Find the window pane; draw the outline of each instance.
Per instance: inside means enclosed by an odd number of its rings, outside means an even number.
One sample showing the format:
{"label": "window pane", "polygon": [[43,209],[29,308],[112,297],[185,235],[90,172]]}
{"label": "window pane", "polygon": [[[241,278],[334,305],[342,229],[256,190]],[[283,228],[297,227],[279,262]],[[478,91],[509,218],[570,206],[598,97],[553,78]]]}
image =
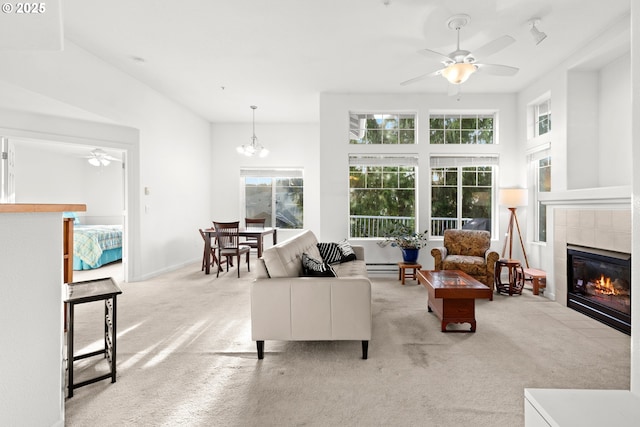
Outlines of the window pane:
{"label": "window pane", "polygon": [[272,178],[253,178],[247,177],[245,180],[245,197],[246,203],[245,216],[251,218],[266,218],[265,224],[272,224]]}
{"label": "window pane", "polygon": [[476,142],[476,131],[474,130],[472,131],[464,130],[462,131],[461,132],[461,143],[464,144],[475,144]]}
{"label": "window pane", "polygon": [[475,130],[477,127],[477,118],[475,117],[464,117],[464,115],[461,121],[461,128],[464,130]]}
{"label": "window pane", "polygon": [[461,127],[461,122],[459,116],[445,116],[445,120],[444,121],[445,125],[445,129],[452,129],[459,130]]}
{"label": "window pane", "polygon": [[493,136],[493,131],[489,130],[482,130],[484,131],[479,131],[478,136],[477,143],[480,144],[492,144],[494,143]]}
{"label": "window pane", "polygon": [[539,202],[538,203],[538,242],[546,242],[546,206]]}
{"label": "window pane", "polygon": [[448,144],[460,144],[460,131],[456,130],[446,130],[445,137],[445,143]]}
{"label": "window pane", "polygon": [[[494,144],[493,134],[494,130],[494,115],[456,114],[444,114],[430,116],[430,144]],[[441,130],[444,126],[445,133],[443,140]]]}
{"label": "window pane", "polygon": [[297,229],[303,228],[303,210],[302,206],[303,198],[303,194],[302,179],[280,178],[276,178],[276,191],[275,195],[276,205],[276,227],[280,228]]}
{"label": "window pane", "polygon": [[367,114],[349,113],[350,128],[349,133],[349,144],[415,144],[415,114]]}
{"label": "window pane", "polygon": [[444,131],[442,130],[431,130],[430,133],[430,143],[433,144],[444,144]]}

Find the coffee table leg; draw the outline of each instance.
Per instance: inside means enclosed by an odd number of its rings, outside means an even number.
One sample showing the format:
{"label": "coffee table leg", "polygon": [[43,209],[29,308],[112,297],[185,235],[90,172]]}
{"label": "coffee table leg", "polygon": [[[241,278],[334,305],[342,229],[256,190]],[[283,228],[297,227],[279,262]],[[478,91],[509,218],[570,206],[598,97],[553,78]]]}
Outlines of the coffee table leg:
{"label": "coffee table leg", "polygon": [[448,323],[444,321],[442,321],[441,324],[441,332],[446,332],[446,327]]}
{"label": "coffee table leg", "polygon": [[476,330],[476,321],[474,320],[470,322],[471,326],[471,327],[470,331],[473,332],[477,331]]}

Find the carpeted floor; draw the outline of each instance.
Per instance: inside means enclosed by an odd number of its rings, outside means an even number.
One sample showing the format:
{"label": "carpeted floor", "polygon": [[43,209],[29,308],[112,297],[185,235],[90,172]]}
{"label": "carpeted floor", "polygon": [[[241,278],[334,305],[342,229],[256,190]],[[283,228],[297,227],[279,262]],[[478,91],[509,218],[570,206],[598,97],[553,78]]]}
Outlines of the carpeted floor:
{"label": "carpeted floor", "polygon": [[[65,400],[66,425],[71,426],[339,426],[523,426],[523,388],[574,388],[629,389],[630,361],[630,337],[526,290],[519,296],[494,296],[494,301],[478,300],[476,304],[477,333],[441,333],[438,319],[426,310],[426,290],[411,280],[403,287],[395,277],[372,275],[373,335],[369,348],[369,360],[361,360],[361,342],[265,342],[265,360],[258,361],[250,336],[249,285],[253,275],[243,267],[241,280],[234,272],[205,276],[196,264],[145,282],[120,283],[123,293],[118,300],[117,383],[103,381],[75,390],[73,398]],[[99,348],[101,342],[103,305],[90,302],[76,307],[76,352]],[[95,358],[76,362],[76,378],[80,380],[106,368],[106,362]]]}

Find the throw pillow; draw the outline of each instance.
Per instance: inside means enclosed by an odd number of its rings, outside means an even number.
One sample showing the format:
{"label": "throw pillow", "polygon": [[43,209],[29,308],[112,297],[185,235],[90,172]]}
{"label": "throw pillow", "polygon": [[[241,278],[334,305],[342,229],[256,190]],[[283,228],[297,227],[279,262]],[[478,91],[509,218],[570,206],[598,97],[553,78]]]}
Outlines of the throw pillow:
{"label": "throw pillow", "polygon": [[331,266],[320,260],[311,257],[307,254],[303,252],[302,257],[303,276],[324,277],[336,277],[335,272]]}
{"label": "throw pillow", "polygon": [[338,247],[337,243],[318,243],[317,246],[324,262],[328,264],[332,264],[341,262],[343,257],[342,252]]}
{"label": "throw pillow", "polygon": [[356,255],[351,246],[347,241],[345,238],[344,240],[343,240],[337,244],[339,248],[342,253],[342,257],[341,262],[344,262],[356,260]]}

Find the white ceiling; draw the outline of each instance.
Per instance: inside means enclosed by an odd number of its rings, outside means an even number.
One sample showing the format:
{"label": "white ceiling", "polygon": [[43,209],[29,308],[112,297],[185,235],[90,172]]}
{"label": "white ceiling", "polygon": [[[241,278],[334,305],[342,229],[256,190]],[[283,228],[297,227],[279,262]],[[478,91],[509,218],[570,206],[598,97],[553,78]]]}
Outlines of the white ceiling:
{"label": "white ceiling", "polygon": [[[404,87],[398,83],[440,68],[440,64],[416,52],[427,48],[447,54],[455,50],[456,34],[445,22],[452,14],[463,13],[471,15],[471,21],[461,32],[461,48],[471,51],[505,34],[515,37],[515,43],[486,59],[487,63],[502,64],[519,67],[519,73],[513,77],[499,77],[478,73],[462,85],[462,93],[498,93],[519,91],[629,13],[631,0],[265,0],[190,0],[179,1],[136,0],[64,0],[63,19],[65,37],[212,122],[246,122],[251,120],[251,105],[257,105],[256,122],[318,122],[319,94],[323,92],[346,93],[447,93],[447,82],[441,77],[435,77]],[[542,19],[539,29],[549,37],[536,47],[528,31],[527,20],[536,16]]]}

